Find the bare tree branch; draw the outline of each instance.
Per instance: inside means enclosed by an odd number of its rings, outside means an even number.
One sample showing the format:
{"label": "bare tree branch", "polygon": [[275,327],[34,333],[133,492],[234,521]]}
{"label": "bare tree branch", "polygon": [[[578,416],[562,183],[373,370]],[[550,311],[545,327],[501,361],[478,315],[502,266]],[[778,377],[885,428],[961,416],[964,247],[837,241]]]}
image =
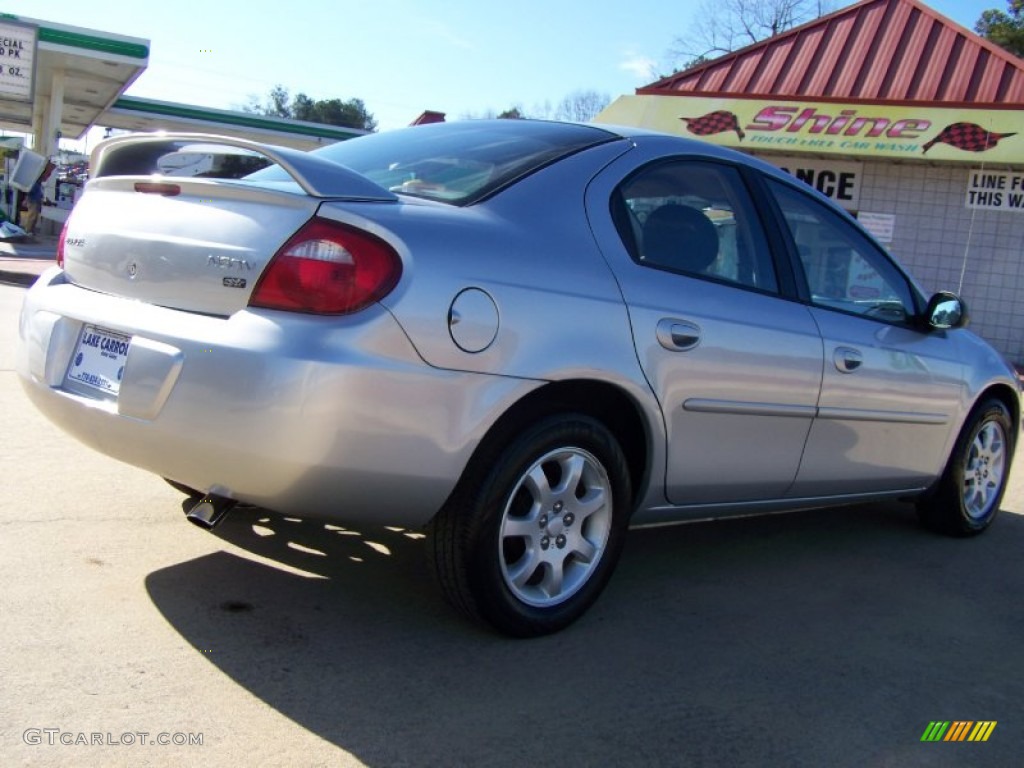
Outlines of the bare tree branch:
{"label": "bare tree branch", "polygon": [[555,112],[555,119],[559,120],[577,122],[590,122],[610,101],[609,95],[592,90],[579,90],[571,93],[562,99]]}
{"label": "bare tree branch", "polygon": [[771,37],[832,11],[832,0],[702,0],[696,19],[687,34],[676,38],[668,53],[675,63],[685,68]]}

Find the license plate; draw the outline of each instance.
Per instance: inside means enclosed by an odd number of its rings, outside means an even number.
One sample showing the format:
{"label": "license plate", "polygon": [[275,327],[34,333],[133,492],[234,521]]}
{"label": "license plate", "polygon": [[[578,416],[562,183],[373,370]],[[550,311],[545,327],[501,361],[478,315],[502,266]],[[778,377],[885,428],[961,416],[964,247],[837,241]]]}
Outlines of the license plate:
{"label": "license plate", "polygon": [[114,396],[118,394],[132,337],[87,324],[83,329],[67,373],[68,380]]}

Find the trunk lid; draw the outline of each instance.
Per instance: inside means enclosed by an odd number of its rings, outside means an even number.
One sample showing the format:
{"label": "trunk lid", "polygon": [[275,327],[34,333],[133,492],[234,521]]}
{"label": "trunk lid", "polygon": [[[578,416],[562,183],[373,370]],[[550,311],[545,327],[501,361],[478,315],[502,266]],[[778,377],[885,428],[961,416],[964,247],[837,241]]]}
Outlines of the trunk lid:
{"label": "trunk lid", "polygon": [[[94,176],[68,220],[63,245],[65,274],[69,282],[97,291],[187,311],[226,316],[246,307],[258,278],[281,245],[313,216],[324,199],[394,201],[396,196],[342,166],[297,151],[221,137],[181,135],[116,137],[96,148],[92,158]],[[240,177],[263,165],[275,164],[287,172],[288,180],[259,182],[235,178],[207,178],[220,165]]]}

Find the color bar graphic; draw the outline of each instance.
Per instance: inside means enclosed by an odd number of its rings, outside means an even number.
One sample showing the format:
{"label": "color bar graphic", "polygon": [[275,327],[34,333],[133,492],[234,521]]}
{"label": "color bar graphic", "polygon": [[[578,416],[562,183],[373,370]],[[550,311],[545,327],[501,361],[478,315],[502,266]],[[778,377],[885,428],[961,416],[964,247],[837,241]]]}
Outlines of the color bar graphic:
{"label": "color bar graphic", "polygon": [[975,727],[968,738],[969,741],[987,741],[994,729],[998,721],[982,721],[977,723]]}
{"label": "color bar graphic", "polygon": [[988,741],[998,721],[930,721],[920,739],[923,742],[934,742],[943,741],[952,742],[975,741]]}

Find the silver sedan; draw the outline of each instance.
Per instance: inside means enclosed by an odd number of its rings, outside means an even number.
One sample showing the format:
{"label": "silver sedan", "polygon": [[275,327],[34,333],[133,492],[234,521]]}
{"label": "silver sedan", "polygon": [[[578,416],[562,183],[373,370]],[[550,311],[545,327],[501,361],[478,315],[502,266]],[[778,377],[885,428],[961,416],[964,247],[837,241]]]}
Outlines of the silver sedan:
{"label": "silver sedan", "polygon": [[965,304],[950,292],[927,297],[853,219],[792,177],[749,157],[686,139],[624,129],[502,119],[433,125],[357,138],[307,154],[229,138],[191,135],[147,135],[109,139],[92,154],[92,179],[63,232],[59,262],[25,296],[16,368],[39,410],[87,445],[164,477],[193,498],[190,520],[212,528],[236,502],[347,524],[371,523],[428,529],[428,549],[441,589],[453,605],[509,634],[526,637],[564,629],[593,603],[613,572],[628,526],[887,499],[914,499],[925,526],[957,537],[978,534],[993,522],[1006,484],[1020,421],[1018,378],[997,353],[968,330]]}

